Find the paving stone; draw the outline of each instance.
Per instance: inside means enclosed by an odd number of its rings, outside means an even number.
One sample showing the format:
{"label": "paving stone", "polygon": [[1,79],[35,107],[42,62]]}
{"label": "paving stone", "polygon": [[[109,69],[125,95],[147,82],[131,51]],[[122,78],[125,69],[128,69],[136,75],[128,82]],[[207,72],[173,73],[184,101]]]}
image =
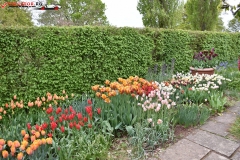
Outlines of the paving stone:
{"label": "paving stone", "polygon": [[197,132],[191,134],[186,137],[186,139],[190,140],[201,145],[217,152],[227,156],[228,157],[230,157],[233,153],[239,146],[240,144],[236,143],[237,142],[231,141],[229,140],[219,136],[205,131],[199,130],[195,131]]}
{"label": "paving stone", "polygon": [[230,126],[226,124],[212,121],[210,121],[208,122],[202,126],[201,125],[201,129],[202,129],[209,132],[217,134],[223,136],[225,136],[229,133],[228,130]]}
{"label": "paving stone", "polygon": [[229,159],[218,154],[213,152],[211,152],[207,157],[202,160],[229,160]]}
{"label": "paving stone", "polygon": [[232,157],[231,160],[240,160],[240,152],[236,152]]}
{"label": "paving stone", "polygon": [[227,111],[232,112],[238,114],[240,113],[240,102],[239,105],[236,105],[236,104],[233,106],[227,109]]}
{"label": "paving stone", "polygon": [[190,141],[186,139],[182,139],[175,144],[166,149],[167,150],[161,153],[160,152],[159,158],[162,160],[199,160],[207,154],[210,150],[197,144]]}
{"label": "paving stone", "polygon": [[230,124],[234,123],[236,119],[236,114],[232,113],[223,113],[223,115],[216,117],[215,120],[216,121],[221,123]]}

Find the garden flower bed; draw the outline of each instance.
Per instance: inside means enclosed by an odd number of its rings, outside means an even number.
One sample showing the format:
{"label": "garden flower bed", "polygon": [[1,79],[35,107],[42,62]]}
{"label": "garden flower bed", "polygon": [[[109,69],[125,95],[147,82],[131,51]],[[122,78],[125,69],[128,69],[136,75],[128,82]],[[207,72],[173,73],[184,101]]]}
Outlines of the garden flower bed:
{"label": "garden flower bed", "polygon": [[97,84],[91,87],[95,96],[83,95],[79,96],[74,94],[68,95],[65,91],[60,95],[48,93],[45,96],[36,98],[34,101],[29,101],[27,106],[15,95],[12,100],[0,108],[0,145],[1,159],[89,159],[108,159],[108,153],[110,149],[111,143],[116,137],[127,136],[128,144],[132,146],[129,155],[133,157],[143,157],[147,151],[152,151],[168,142],[174,140],[174,126],[179,125],[187,127],[199,125],[203,124],[210,116],[224,111],[227,100],[224,96],[223,92],[227,87],[227,83],[232,81],[230,79],[218,74],[208,75],[195,75],[179,73],[166,81],[158,82],[154,80],[150,81],[137,76],[131,76],[127,79],[121,78],[113,82],[106,80],[104,85]]}

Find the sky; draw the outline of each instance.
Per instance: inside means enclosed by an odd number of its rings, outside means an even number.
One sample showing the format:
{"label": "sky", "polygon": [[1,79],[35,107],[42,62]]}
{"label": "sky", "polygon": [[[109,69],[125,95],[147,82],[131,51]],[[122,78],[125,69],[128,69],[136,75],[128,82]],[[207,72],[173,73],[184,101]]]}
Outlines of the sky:
{"label": "sky", "polygon": [[142,17],[137,9],[137,6],[138,0],[102,0],[103,3],[105,3],[107,9],[106,9],[105,13],[111,25],[119,27],[125,27],[123,26],[134,27],[144,27],[142,21]]}
{"label": "sky", "polygon": [[[122,27],[126,26],[131,27],[140,28],[144,27],[142,21],[142,17],[137,9],[137,6],[138,0],[102,0],[103,4],[104,2],[106,6],[106,10],[105,13],[111,25],[118,27]],[[229,11],[222,11],[221,17],[222,17],[225,27],[228,23],[233,17],[232,13]],[[229,4],[234,5],[238,4],[240,1],[240,0],[226,0]],[[37,15],[44,11],[33,11],[35,12],[34,17],[37,18]],[[37,21],[35,20],[34,22],[36,23]],[[187,0],[183,0],[185,1]]]}
{"label": "sky", "polygon": [[[142,18],[142,17],[137,9],[137,6],[138,0],[103,0],[101,1],[105,3],[107,9],[106,9],[105,13],[111,25],[119,27],[122,27],[126,26],[139,28],[143,27]],[[233,19],[232,13],[229,11],[223,11],[221,15],[221,16],[223,19],[225,27],[231,19]],[[229,4],[234,5],[238,4],[240,1],[240,0],[226,0]]]}

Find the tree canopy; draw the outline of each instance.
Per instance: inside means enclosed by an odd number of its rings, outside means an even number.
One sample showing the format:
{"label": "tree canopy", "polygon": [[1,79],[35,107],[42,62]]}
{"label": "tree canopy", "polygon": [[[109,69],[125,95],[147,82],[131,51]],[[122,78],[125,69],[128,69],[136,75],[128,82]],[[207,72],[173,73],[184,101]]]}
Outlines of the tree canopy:
{"label": "tree canopy", "polygon": [[61,5],[62,8],[56,11],[55,10],[51,11],[45,11],[44,13],[40,14],[38,21],[40,24],[47,25],[61,26],[66,25],[104,25],[108,24],[107,18],[105,14],[105,9],[106,11],[105,4],[100,0],[59,0],[59,3],[52,1],[48,3]]}
{"label": "tree canopy", "polygon": [[188,0],[185,6],[187,16],[187,20],[190,24],[193,30],[202,30],[200,31],[209,30],[215,30],[218,23],[218,19],[220,12],[219,8],[220,0]]}
{"label": "tree canopy", "polygon": [[240,21],[240,2],[239,4],[235,6],[228,3],[224,0],[221,1],[223,2],[222,9],[230,10],[235,18],[239,19]]}
{"label": "tree canopy", "polygon": [[229,21],[228,25],[228,29],[227,30],[231,32],[240,32],[240,23],[239,19],[235,17],[235,18]]}
{"label": "tree canopy", "polygon": [[[0,26],[33,26],[33,24],[31,14],[27,9],[21,8],[8,8],[7,6],[4,8],[0,8]],[[3,4],[6,2],[4,1],[0,1],[1,4]]]}
{"label": "tree canopy", "polygon": [[139,0],[138,3],[137,9],[143,17],[142,18],[143,23],[145,27],[149,27],[166,28],[175,28],[182,20],[183,6],[184,4],[182,0]]}

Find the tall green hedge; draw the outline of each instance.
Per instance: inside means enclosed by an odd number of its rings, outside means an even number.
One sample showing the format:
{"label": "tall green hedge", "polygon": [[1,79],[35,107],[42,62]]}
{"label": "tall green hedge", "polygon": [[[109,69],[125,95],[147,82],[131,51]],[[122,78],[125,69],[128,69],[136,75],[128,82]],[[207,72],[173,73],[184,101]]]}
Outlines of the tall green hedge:
{"label": "tall green hedge", "polygon": [[119,77],[127,77],[131,75],[135,75],[144,76],[147,71],[149,66],[156,64],[168,63],[174,58],[176,61],[175,67],[176,71],[188,71],[189,66],[194,52],[214,47],[222,60],[230,60],[235,59],[240,51],[240,33],[197,32],[178,30],[154,29],[147,28],[143,29],[106,27],[89,27],[42,27],[20,28],[0,28],[0,105],[10,101],[11,97],[15,94],[23,100],[32,100],[37,97],[43,95],[48,91],[52,93],[58,93],[64,89],[70,93],[82,93],[90,90],[91,85],[98,84],[102,84],[105,79],[115,80]]}

